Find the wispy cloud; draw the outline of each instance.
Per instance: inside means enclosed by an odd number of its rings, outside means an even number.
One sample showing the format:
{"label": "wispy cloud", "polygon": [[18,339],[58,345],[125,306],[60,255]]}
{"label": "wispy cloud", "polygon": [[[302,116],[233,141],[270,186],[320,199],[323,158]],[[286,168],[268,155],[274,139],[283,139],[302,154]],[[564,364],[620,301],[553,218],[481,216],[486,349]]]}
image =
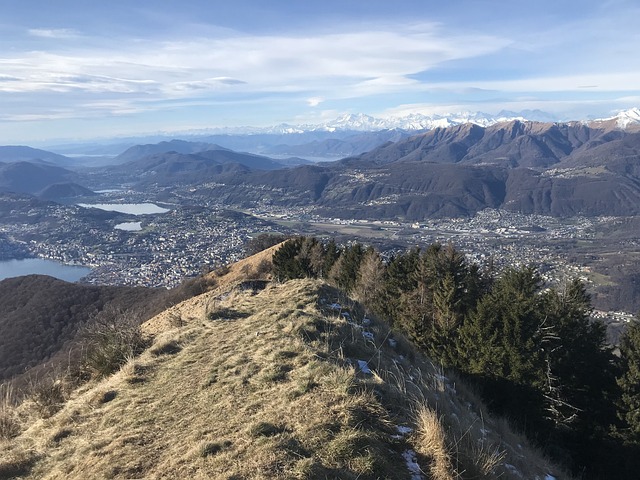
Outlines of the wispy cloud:
{"label": "wispy cloud", "polygon": [[[371,30],[301,36],[231,36],[224,38],[199,38],[157,43],[141,41],[90,49],[77,48],[70,53],[61,54],[43,51],[32,51],[0,59],[0,64],[7,73],[6,79],[0,78],[0,91],[15,93],[70,93],[74,91],[150,95],[160,99],[214,94],[222,89],[240,92],[325,92],[331,96],[335,88],[356,96],[401,89],[414,82],[405,76],[433,67],[442,62],[495,52],[509,41],[488,35],[470,36],[444,35],[435,25],[425,24],[406,29]],[[37,35],[70,35],[68,30],[38,30]],[[22,78],[20,83],[9,82],[10,78]]]}
{"label": "wispy cloud", "polygon": [[51,24],[29,25],[33,17],[23,6],[21,20],[5,21],[15,26],[0,35],[4,47],[0,53],[0,96],[2,131],[56,124],[61,129],[82,124],[126,128],[160,124],[229,122],[237,125],[308,121],[347,111],[375,114],[407,111],[444,112],[448,109],[493,111],[503,109],[539,108],[567,114],[592,108],[603,110],[627,107],[640,96],[640,61],[635,53],[640,36],[634,24],[640,11],[632,0],[617,0],[614,7],[592,0],[584,0],[579,13],[558,1],[544,0],[536,11],[513,2],[499,12],[488,11],[476,0],[463,0],[454,8],[444,2],[427,9],[417,0],[385,5],[332,2],[332,9],[309,2],[283,10],[278,1],[268,6],[255,0],[255,8],[264,14],[251,19],[235,4],[209,10],[187,3],[178,9],[162,3],[146,8],[117,1],[118,8],[95,6],[71,16],[52,6],[43,8],[41,18],[50,18]]}
{"label": "wispy cloud", "polygon": [[35,28],[33,29],[28,29],[27,33],[32,36],[37,37],[52,39],[68,39],[77,38],[80,34],[76,30],[63,28],[64,29],[55,29]]}

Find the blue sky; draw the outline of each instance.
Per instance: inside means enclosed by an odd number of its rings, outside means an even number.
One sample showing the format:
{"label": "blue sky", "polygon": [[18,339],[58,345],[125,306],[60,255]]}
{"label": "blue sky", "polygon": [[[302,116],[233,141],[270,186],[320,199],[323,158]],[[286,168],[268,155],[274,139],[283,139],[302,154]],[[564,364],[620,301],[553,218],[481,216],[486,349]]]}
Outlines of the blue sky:
{"label": "blue sky", "polygon": [[0,144],[31,143],[56,139],[78,139],[229,126],[264,126],[282,123],[319,123],[346,113],[364,113],[376,116],[476,111],[494,114],[502,110],[541,109],[563,119],[610,116],[619,110],[640,105],[640,29],[640,3],[634,0],[532,1],[508,0],[414,1],[343,0],[303,1],[119,1],[0,1]]}

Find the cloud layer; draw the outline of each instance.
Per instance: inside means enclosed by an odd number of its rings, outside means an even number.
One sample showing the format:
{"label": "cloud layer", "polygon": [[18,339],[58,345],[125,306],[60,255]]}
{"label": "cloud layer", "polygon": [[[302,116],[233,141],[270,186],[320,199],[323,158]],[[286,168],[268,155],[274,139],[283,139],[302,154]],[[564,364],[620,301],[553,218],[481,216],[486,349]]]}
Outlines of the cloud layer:
{"label": "cloud layer", "polygon": [[[0,52],[0,120],[8,134],[54,125],[53,130],[76,129],[82,120],[92,120],[93,135],[101,127],[114,134],[119,126],[140,131],[189,125],[216,126],[226,123],[265,124],[323,117],[328,112],[362,111],[373,114],[406,111],[436,112],[446,108],[484,110],[517,107],[551,107],[560,113],[579,111],[578,102],[608,110],[625,106],[640,95],[640,63],[632,53],[640,35],[630,30],[622,43],[612,18],[601,15],[552,22],[543,26],[516,25],[506,18],[504,28],[473,25],[473,18],[462,21],[443,12],[440,16],[424,11],[401,19],[392,17],[355,23],[350,19],[332,24],[325,18],[314,28],[293,28],[285,22],[269,31],[250,32],[204,21],[178,27],[169,23],[172,16],[154,12],[153,21],[166,23],[166,34],[161,27],[143,32],[91,30],[81,23],[24,26],[2,34],[12,45]],[[600,28],[597,43],[588,35]],[[136,15],[152,16],[149,10]]]}

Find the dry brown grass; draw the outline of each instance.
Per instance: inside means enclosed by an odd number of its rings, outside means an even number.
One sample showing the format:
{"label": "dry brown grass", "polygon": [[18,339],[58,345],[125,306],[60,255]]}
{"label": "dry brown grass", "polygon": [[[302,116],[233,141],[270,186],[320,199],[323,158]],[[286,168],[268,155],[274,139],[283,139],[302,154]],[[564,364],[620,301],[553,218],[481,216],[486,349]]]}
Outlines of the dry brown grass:
{"label": "dry brown grass", "polygon": [[[48,419],[33,419],[25,424],[25,432],[5,443],[7,455],[24,478],[248,478],[252,479],[311,478],[412,478],[402,454],[415,450],[425,478],[518,478],[507,464],[527,478],[553,473],[550,465],[500,422],[489,418],[471,392],[466,392],[450,374],[446,377],[397,336],[395,348],[387,342],[391,334],[381,322],[365,329],[358,325],[363,315],[357,306],[317,281],[301,280],[279,285],[270,284],[262,291],[243,290],[231,281],[226,290],[217,289],[185,302],[170,312],[183,320],[173,323],[162,317],[151,321],[146,333],[155,332],[154,344],[141,356],[129,359],[116,374],[74,390],[64,407]],[[351,313],[351,322],[329,306],[337,300]],[[398,435],[397,425],[411,426],[413,433]],[[358,361],[366,361],[372,373],[364,373]]]}
{"label": "dry brown grass", "polygon": [[418,440],[417,443],[417,451],[425,456],[429,461],[428,469],[431,476],[434,480],[451,480],[457,476],[455,472],[451,461],[451,457],[447,440],[447,435],[437,416],[436,412],[425,407],[418,410],[416,431]]}
{"label": "dry brown grass", "polygon": [[10,384],[0,384],[0,442],[12,439],[18,435],[21,429],[16,412],[13,389]]}

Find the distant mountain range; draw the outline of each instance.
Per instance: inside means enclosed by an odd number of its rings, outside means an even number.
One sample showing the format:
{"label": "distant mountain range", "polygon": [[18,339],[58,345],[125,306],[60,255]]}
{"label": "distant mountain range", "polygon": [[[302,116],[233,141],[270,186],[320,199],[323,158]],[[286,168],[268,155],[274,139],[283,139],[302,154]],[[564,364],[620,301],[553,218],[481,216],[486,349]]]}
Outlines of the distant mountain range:
{"label": "distant mountain range", "polygon": [[[337,128],[334,132],[323,131],[283,134],[219,135],[194,141],[175,140],[132,146],[113,159],[114,165],[90,173],[91,183],[171,186],[175,184],[190,185],[219,184],[209,192],[230,204],[248,207],[265,201],[284,206],[316,206],[325,215],[349,218],[373,218],[419,220],[432,216],[465,216],[487,207],[561,216],[580,215],[640,215],[640,109],[630,109],[611,118],[584,122],[533,122],[516,119],[502,122],[478,114],[456,117],[428,118],[444,125],[412,132],[392,129],[361,132],[338,130],[338,125],[348,128],[388,127],[369,116],[345,116],[325,128]],[[41,160],[0,163],[0,190],[43,195],[47,199],[92,194],[80,186],[87,177]],[[283,160],[263,155],[235,151],[227,145],[242,145],[247,138],[256,147],[278,157],[294,156]],[[300,157],[310,157],[343,160],[313,165]],[[34,154],[27,149],[11,152],[5,146],[5,158]],[[427,117],[412,116],[404,119],[424,128]],[[544,116],[543,112],[525,112],[533,115]],[[46,151],[36,151],[40,157],[46,157]]]}
{"label": "distant mountain range", "polygon": [[470,123],[446,128],[438,128],[392,143],[387,143],[367,153],[324,165],[299,167],[262,173],[246,172],[225,179],[225,187],[214,187],[211,194],[245,206],[267,199],[277,205],[316,205],[325,215],[348,218],[401,219],[413,221],[435,216],[466,216],[488,207],[522,212],[560,216],[585,215],[640,215],[640,128],[618,129],[618,119],[607,119],[589,125],[577,122],[564,124],[514,121],[484,127]]}
{"label": "distant mountain range", "polygon": [[376,117],[360,113],[352,113],[344,114],[332,120],[314,124],[289,124],[285,123],[266,127],[221,127],[163,133],[162,136],[199,137],[205,137],[209,135],[227,135],[231,136],[244,135],[288,135],[315,132],[368,132],[388,130],[401,130],[411,132],[454,126],[471,123],[485,127],[514,120],[553,123],[569,123],[576,121],[589,124],[615,120],[620,128],[625,128],[630,125],[640,125],[640,108],[632,108],[627,110],[621,111],[614,116],[602,119],[562,119],[550,113],[539,110],[523,110],[518,112],[503,110],[494,115],[481,112],[465,112],[438,114],[427,114],[415,113],[399,116]]}

